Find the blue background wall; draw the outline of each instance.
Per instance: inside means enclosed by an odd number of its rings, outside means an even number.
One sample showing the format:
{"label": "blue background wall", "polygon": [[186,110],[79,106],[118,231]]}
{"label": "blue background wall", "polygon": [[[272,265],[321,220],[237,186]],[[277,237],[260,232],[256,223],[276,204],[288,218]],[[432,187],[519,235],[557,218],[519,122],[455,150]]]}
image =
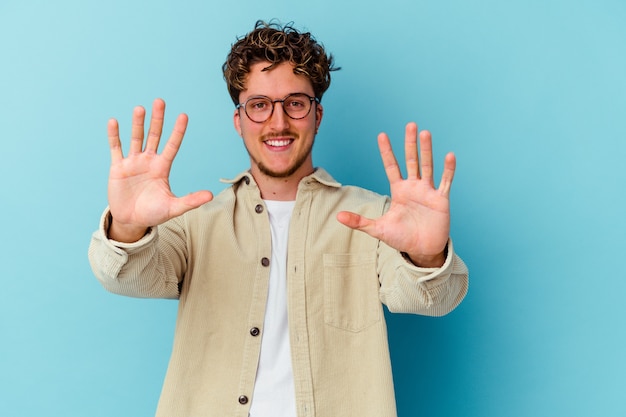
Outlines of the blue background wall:
{"label": "blue background wall", "polygon": [[176,306],[172,301],[127,299],[106,293],[91,275],[86,256],[87,244],[105,204],[109,157],[106,135],[107,118],[117,116],[127,139],[132,108],[161,96],[168,102],[168,131],[177,113],[188,112],[191,124],[170,178],[176,194],[204,188],[221,191],[219,179],[247,168],[247,156],[231,124],[232,108],[219,70],[232,41],[252,28],[255,19],[276,17],[313,32],[334,54],[340,67],[324,100],[325,118],[316,145],[314,161],[330,170],[338,180],[387,193],[387,185],[376,147],[376,133],[387,130],[400,151],[405,123],[413,119],[433,132],[438,163],[449,149],[457,152],[458,170],[453,189],[453,239],[471,271],[471,292],[453,314],[439,319],[390,314],[388,318],[400,417],[626,416],[625,302],[626,282],[623,264],[626,230],[624,217],[626,136],[626,3],[622,1],[488,0],[400,0],[345,2],[324,0],[299,3],[279,0],[224,2],[165,0],[140,1],[3,0],[0,6],[0,191],[0,234],[0,416],[152,416],[170,353]]}

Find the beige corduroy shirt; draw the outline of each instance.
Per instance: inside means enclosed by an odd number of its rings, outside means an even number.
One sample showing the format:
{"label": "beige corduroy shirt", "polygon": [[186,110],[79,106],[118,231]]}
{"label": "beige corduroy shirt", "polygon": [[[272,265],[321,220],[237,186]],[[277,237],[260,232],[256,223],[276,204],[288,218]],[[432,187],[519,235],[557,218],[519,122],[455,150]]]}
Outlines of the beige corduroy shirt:
{"label": "beige corduroy shirt", "polygon": [[[300,182],[290,226],[287,270],[289,331],[298,417],[396,417],[396,410],[383,303],[392,311],[438,316],[448,313],[461,302],[468,288],[468,270],[449,242],[446,263],[440,268],[419,268],[407,262],[400,253],[366,234],[346,228],[336,220],[336,214],[344,209],[377,219],[388,208],[389,199],[358,187],[342,186],[321,168]],[[108,211],[103,215],[99,230],[94,233],[89,250],[89,258],[95,275],[107,290],[128,296],[178,298],[179,303],[173,350],[157,411],[157,417],[248,417],[259,357],[268,289],[271,242],[268,215],[253,177],[246,172],[237,177],[213,201],[153,229],[137,243],[124,244],[107,239]]]}

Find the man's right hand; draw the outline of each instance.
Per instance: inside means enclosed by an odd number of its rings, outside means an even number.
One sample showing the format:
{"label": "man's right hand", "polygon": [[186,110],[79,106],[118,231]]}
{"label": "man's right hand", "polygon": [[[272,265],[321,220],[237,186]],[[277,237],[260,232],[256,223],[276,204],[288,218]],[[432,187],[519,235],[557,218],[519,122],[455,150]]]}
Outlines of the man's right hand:
{"label": "man's right hand", "polygon": [[145,109],[139,106],[134,109],[132,122],[131,141],[128,155],[124,158],[120,139],[118,122],[114,118],[108,121],[108,135],[112,161],[110,171],[108,187],[108,197],[112,220],[109,230],[109,238],[121,242],[134,242],[142,238],[149,227],[158,225],[212,200],[213,196],[210,191],[198,191],[179,198],[172,194],[169,183],[169,175],[172,163],[182,142],[189,118],[184,114],[179,115],[170,137],[161,153],[157,153],[162,131],[165,109],[165,101],[156,98],[153,105],[148,135],[144,146],[144,131]]}

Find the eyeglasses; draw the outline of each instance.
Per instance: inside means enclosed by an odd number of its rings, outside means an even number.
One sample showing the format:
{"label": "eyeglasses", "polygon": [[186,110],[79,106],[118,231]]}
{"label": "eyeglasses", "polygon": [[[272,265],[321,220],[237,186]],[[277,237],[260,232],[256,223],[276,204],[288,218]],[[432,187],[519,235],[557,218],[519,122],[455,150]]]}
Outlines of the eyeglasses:
{"label": "eyeglasses", "polygon": [[293,93],[288,95],[283,100],[273,100],[265,96],[255,96],[251,97],[243,103],[237,104],[236,109],[243,108],[246,114],[250,120],[256,123],[262,123],[268,120],[273,114],[275,103],[281,103],[284,113],[289,117],[296,120],[305,118],[310,112],[313,102],[319,103],[319,99],[315,97],[311,97],[303,93]]}

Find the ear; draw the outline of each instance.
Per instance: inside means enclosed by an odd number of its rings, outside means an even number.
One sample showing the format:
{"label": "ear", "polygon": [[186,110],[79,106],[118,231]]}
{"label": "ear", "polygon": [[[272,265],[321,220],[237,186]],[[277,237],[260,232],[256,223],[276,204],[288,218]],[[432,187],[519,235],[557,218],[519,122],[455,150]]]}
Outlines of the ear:
{"label": "ear", "polygon": [[240,113],[239,109],[235,109],[233,117],[233,120],[234,126],[239,135],[242,136],[241,122]]}
{"label": "ear", "polygon": [[316,117],[316,125],[315,132],[317,133],[323,117],[323,106],[320,104],[322,103],[318,103],[317,102],[315,111]]}

